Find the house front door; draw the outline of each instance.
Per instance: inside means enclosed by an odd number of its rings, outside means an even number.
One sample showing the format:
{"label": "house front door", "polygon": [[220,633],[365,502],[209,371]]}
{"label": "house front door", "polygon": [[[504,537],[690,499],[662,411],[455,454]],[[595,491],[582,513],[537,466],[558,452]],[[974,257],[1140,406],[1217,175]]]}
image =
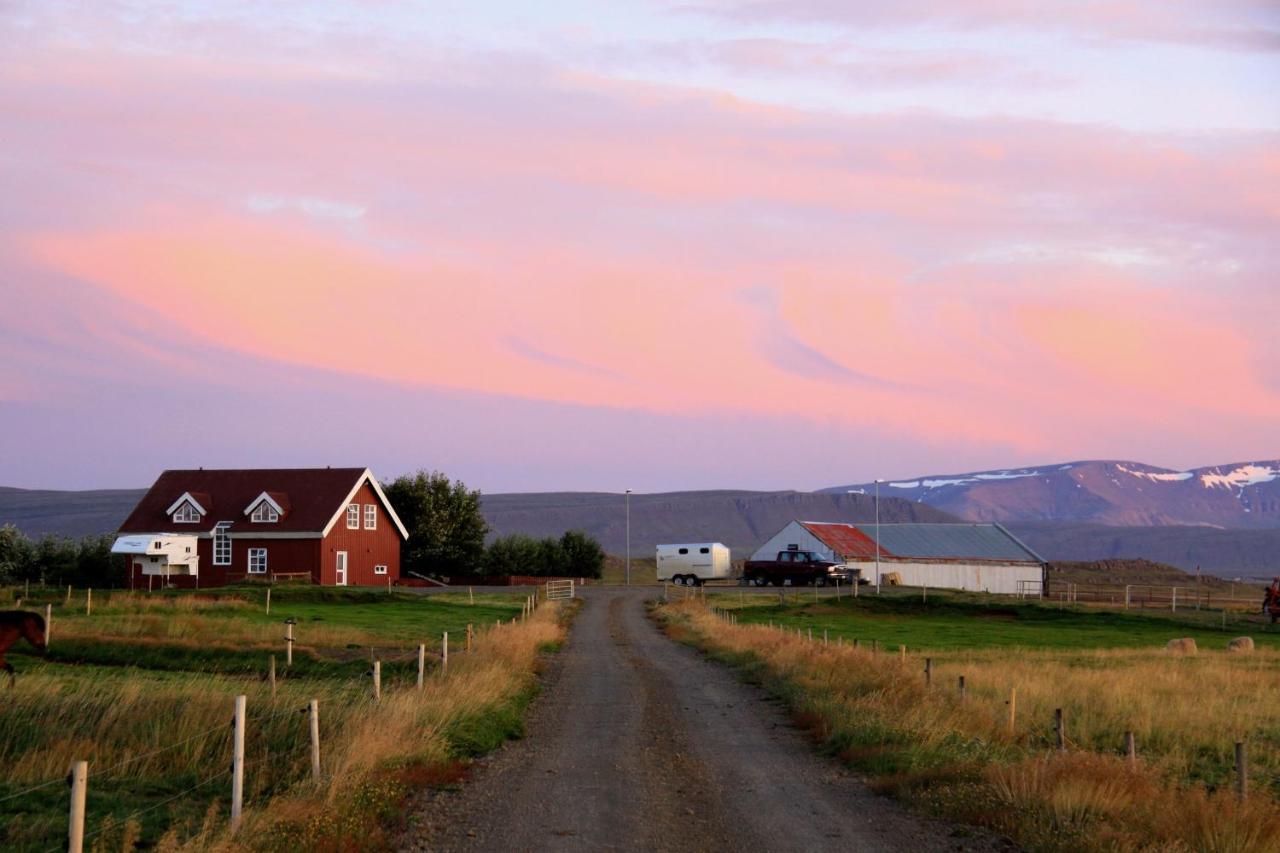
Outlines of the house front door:
{"label": "house front door", "polygon": [[336,553],[335,583],[339,586],[343,586],[347,585],[347,575],[348,553],[344,551],[340,551]]}

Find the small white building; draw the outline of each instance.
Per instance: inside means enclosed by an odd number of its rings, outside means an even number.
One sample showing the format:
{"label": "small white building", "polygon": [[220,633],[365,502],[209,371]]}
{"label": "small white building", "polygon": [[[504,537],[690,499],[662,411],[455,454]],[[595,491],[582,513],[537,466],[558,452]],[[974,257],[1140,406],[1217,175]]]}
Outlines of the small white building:
{"label": "small white building", "polygon": [[904,586],[923,586],[1005,594],[1040,594],[1045,584],[1046,561],[999,524],[954,523],[946,524],[859,524],[793,521],[764,543],[751,559],[772,559],[779,550],[806,550],[857,570],[874,585],[893,572]]}

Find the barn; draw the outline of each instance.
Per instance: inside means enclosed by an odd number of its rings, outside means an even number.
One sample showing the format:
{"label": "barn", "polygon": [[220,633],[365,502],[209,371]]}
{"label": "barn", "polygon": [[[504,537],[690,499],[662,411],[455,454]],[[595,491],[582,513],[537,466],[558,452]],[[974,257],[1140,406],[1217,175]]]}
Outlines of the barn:
{"label": "barn", "polygon": [[876,584],[894,572],[902,584],[1006,594],[1039,594],[1045,581],[1046,561],[999,524],[953,523],[858,524],[792,521],[762,545],[752,559],[772,559],[778,550],[809,550],[827,559],[861,570],[861,575]]}
{"label": "barn", "polygon": [[299,579],[325,585],[387,585],[400,579],[400,548],[408,533],[373,474],[364,468],[315,468],[307,469],[217,469],[169,470],[162,473],[120,528],[112,552],[125,555],[134,588],[155,586],[210,587],[251,580]]}

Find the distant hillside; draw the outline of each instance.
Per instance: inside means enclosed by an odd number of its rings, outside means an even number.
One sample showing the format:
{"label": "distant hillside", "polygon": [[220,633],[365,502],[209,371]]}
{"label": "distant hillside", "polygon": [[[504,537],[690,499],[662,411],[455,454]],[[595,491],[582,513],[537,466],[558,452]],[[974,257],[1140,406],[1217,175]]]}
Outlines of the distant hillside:
{"label": "distant hillside", "polygon": [[[1089,523],[1125,527],[1200,525],[1231,528],[1280,529],[1280,461],[1270,460],[1175,471],[1134,462],[1086,461],[1027,468],[920,477],[881,483],[881,494],[923,503],[972,521],[1026,522],[1043,521]],[[875,485],[867,483],[823,489],[829,494],[854,490],[871,493]]]}
{"label": "distant hillside", "polygon": [[[870,496],[797,492],[702,491],[631,495],[630,509],[632,555],[651,555],[656,544],[693,541],[719,541],[731,547],[735,558],[744,557],[792,520],[869,522],[875,518],[874,501]],[[495,536],[518,532],[539,536],[558,535],[567,529],[581,529],[596,537],[610,554],[623,554],[626,540],[624,495],[609,493],[534,493],[483,495],[482,508]],[[881,497],[880,514],[882,523],[955,521],[954,517],[930,507],[898,499]]]}
{"label": "distant hillside", "polygon": [[1143,559],[1108,559],[1084,562],[1057,561],[1051,564],[1050,583],[1068,582],[1085,586],[1130,584],[1141,585],[1192,587],[1215,593],[1233,593],[1238,591],[1247,595],[1247,589],[1210,574],[1197,575],[1193,572],[1186,572],[1173,566]]}
{"label": "distant hillside", "polygon": [[1036,523],[1011,523],[1007,525],[1011,531],[1049,561],[1085,561],[1140,558],[1167,564],[1192,573],[1198,566],[1205,572],[1227,577],[1258,578],[1280,575],[1280,530],[1226,530],[1202,527],[1117,527],[1040,522]]}
{"label": "distant hillside", "polygon": [[[632,555],[649,556],[658,542],[717,540],[727,543],[741,559],[792,519],[870,522],[874,517],[874,501],[870,494],[848,494],[842,489],[823,493],[712,491],[633,495],[631,499]],[[1110,526],[1094,523],[1014,520],[1004,522],[1017,535],[1049,561],[1088,561],[1121,558],[1146,558],[1193,572],[1197,565],[1207,572],[1227,577],[1269,577],[1280,573],[1280,529],[1224,529],[1202,526]],[[598,538],[609,553],[621,555],[625,549],[624,496],[606,493],[484,494],[481,504],[495,536],[514,532],[557,536],[567,529],[582,529]],[[0,524],[13,523],[33,538],[47,533],[74,537],[115,531],[145,490],[51,491],[0,488]],[[882,485],[881,516],[884,522],[955,520],[943,509],[902,499],[901,492]],[[1257,507],[1269,501],[1249,494]],[[1033,476],[1020,476],[1011,480],[1029,483]]]}
{"label": "distant hillside", "polygon": [[126,489],[79,491],[33,490],[0,487],[0,524],[13,524],[29,536],[35,538],[48,534],[76,538],[90,534],[114,532],[144,494],[146,489]]}

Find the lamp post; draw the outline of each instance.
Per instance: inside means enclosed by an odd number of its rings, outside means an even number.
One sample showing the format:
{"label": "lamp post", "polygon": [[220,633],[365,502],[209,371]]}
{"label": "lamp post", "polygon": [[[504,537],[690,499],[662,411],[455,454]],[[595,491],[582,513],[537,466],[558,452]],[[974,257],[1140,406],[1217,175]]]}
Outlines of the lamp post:
{"label": "lamp post", "polygon": [[880,593],[881,578],[880,565],[880,543],[879,538],[880,534],[879,489],[882,480],[878,478],[875,481],[875,562],[876,584],[876,591],[877,597]]}
{"label": "lamp post", "polygon": [[626,586],[630,586],[630,533],[629,510],[629,499],[632,489],[625,489],[625,496],[626,539],[625,579]]}

